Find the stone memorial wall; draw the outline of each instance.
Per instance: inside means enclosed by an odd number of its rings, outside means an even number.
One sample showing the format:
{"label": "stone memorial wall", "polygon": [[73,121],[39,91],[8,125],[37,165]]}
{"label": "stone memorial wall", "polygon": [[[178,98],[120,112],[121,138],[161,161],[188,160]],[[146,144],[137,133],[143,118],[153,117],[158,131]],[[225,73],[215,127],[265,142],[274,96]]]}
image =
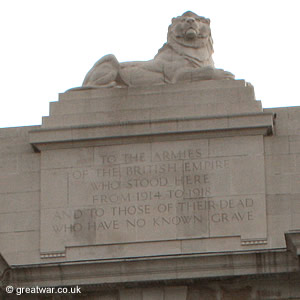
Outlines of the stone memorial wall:
{"label": "stone memorial wall", "polygon": [[[253,85],[237,79],[230,72],[215,68],[212,58],[213,49],[209,19],[188,12],[173,19],[168,31],[167,41],[151,61],[119,63],[113,55],[104,56],[88,72],[81,87],[71,89],[59,95],[59,101],[50,103],[50,115],[44,118],[41,126],[0,129],[0,299],[17,299],[22,288],[70,288],[76,286],[82,289],[81,295],[36,295],[22,294],[22,299],[157,300],[241,300],[273,300],[300,299],[300,107],[263,109],[260,101],[255,99]],[[7,291],[7,287],[12,287],[13,293]]]}
{"label": "stone memorial wall", "polygon": [[[45,151],[42,155],[41,192],[41,252],[61,251],[67,246],[128,243],[134,242],[234,236],[240,236],[243,242],[257,241],[266,242],[266,215],[263,144],[262,137],[241,137],[136,144]],[[226,142],[226,151],[222,148]]]}

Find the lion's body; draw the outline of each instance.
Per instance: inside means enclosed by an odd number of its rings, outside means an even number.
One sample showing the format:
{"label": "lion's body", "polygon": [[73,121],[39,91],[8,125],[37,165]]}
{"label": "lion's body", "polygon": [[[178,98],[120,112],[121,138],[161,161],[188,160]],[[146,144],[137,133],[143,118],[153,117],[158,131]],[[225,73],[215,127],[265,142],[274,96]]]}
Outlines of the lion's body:
{"label": "lion's body", "polygon": [[160,49],[154,59],[149,61],[119,63],[114,55],[107,55],[100,59],[88,73],[83,83],[83,86],[100,86],[104,87],[125,86],[159,85],[162,84],[175,83],[179,81],[192,80],[203,80],[216,79],[233,78],[232,74],[219,69],[215,69],[212,57],[213,51],[209,20],[198,16],[191,12],[187,12],[181,16],[173,19],[172,23],[169,27],[167,43]]}

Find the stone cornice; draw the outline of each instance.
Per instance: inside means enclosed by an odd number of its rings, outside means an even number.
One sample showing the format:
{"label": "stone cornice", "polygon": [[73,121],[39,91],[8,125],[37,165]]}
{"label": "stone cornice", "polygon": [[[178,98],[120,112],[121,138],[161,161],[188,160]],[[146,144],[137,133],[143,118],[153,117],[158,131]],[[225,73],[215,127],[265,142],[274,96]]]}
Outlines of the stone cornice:
{"label": "stone cornice", "polygon": [[154,120],[121,122],[83,126],[48,128],[37,129],[30,132],[30,142],[34,149],[39,152],[44,149],[50,149],[91,146],[110,145],[137,142],[137,138],[142,143],[144,138],[148,141],[170,140],[221,137],[243,135],[269,135],[273,133],[273,113],[258,112],[254,113],[230,115],[223,115],[202,117],[180,118],[174,118]]}
{"label": "stone cornice", "polygon": [[202,255],[189,255],[149,258],[112,260],[50,264],[31,265],[14,267],[10,270],[8,278],[2,285],[9,284],[16,286],[31,286],[35,285],[42,286],[95,285],[118,285],[134,283],[148,283],[160,281],[168,281],[177,280],[181,281],[205,278],[240,276],[258,276],[272,274],[299,272],[299,260],[290,251],[273,251],[255,252],[245,254],[219,255],[204,256]]}
{"label": "stone cornice", "polygon": [[300,230],[296,230],[298,231],[290,231],[285,234],[286,242],[288,249],[293,252],[295,256],[300,256]]}

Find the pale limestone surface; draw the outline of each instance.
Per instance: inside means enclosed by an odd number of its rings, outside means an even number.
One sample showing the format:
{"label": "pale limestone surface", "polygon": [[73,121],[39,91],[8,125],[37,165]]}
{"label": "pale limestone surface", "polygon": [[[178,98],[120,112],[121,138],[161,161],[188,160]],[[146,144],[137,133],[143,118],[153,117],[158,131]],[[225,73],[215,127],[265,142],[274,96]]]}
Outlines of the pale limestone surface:
{"label": "pale limestone surface", "polygon": [[[66,255],[64,246],[69,246],[67,252],[68,259],[75,260],[79,257],[86,259],[93,258],[164,254],[229,251],[257,248],[285,248],[284,231],[299,229],[298,212],[299,176],[297,138],[294,128],[297,124],[297,108],[276,110],[276,131],[279,135],[262,138],[261,134],[253,137],[254,131],[249,131],[250,136],[226,136],[223,129],[218,137],[211,136],[207,138],[203,130],[192,136],[188,129],[195,131],[197,127],[187,127],[182,132],[184,138],[167,133],[163,138],[153,136],[161,127],[153,127],[149,133],[128,140],[128,145],[125,138],[103,139],[104,135],[112,136],[113,122],[108,119],[102,123],[106,128],[102,136],[103,146],[95,144],[94,127],[82,127],[89,135],[86,140],[71,127],[71,140],[66,140],[60,133],[69,128],[62,121],[59,129],[47,122],[41,127],[18,129],[2,129],[2,156],[1,196],[3,216],[1,220],[2,239],[1,250],[9,262],[39,262],[38,251],[47,253],[47,248],[57,249]],[[237,228],[233,222],[223,225],[211,221],[212,212],[205,210],[205,217],[199,213],[204,225],[198,231],[190,224],[181,228],[170,222],[178,222],[179,210],[184,204],[177,204],[176,210],[164,215],[164,225],[168,230],[154,231],[147,227],[131,232],[124,230],[121,240],[111,234],[111,227],[104,236],[99,233],[70,235],[53,234],[55,225],[64,225],[62,218],[69,220],[71,230],[75,216],[92,230],[96,220],[101,218],[94,215],[91,219],[84,219],[87,211],[93,211],[103,199],[123,199],[119,197],[141,193],[147,197],[156,187],[139,187],[135,189],[122,186],[110,191],[97,176],[103,171],[102,178],[118,178],[117,182],[137,182],[139,173],[126,180],[126,173],[136,167],[135,172],[141,172],[143,166],[148,166],[150,162],[156,168],[165,167],[172,163],[169,174],[146,174],[145,185],[151,178],[154,185],[161,176],[168,180],[167,186],[161,186],[159,191],[166,194],[157,201],[142,200],[143,205],[157,216],[158,205],[181,201],[184,197],[166,199],[168,190],[173,190],[176,182],[182,191],[182,184],[178,178],[182,177],[184,162],[186,176],[185,189],[192,190],[197,184],[194,179],[208,182],[199,184],[209,188],[209,200],[215,201],[242,200],[242,204],[251,196],[248,205],[255,207],[253,215],[242,215],[248,211],[246,207],[237,211],[240,215],[255,219],[240,223]],[[154,102],[153,106],[164,111],[169,125],[174,115],[167,108],[173,99],[176,106],[181,107],[186,103],[186,111],[206,101],[202,111],[207,117],[203,120],[209,125],[205,130],[216,129],[226,125],[212,126],[218,123],[217,115],[237,116],[240,120],[245,119],[243,128],[250,127],[249,119],[261,111],[260,103],[254,100],[253,88],[241,81],[220,81],[215,85],[205,81],[200,84],[189,83],[190,94],[177,95],[179,87],[175,86],[146,89],[145,97],[164,99]],[[60,100],[52,110],[49,119],[64,120],[69,113],[74,116],[75,124],[80,125],[80,116],[92,108],[91,103],[101,102],[99,109],[108,114],[121,103],[118,97],[130,97],[122,102],[130,109],[130,104],[138,110],[139,99],[144,106],[151,102],[142,98],[143,89],[106,90],[103,97],[99,90],[70,92],[61,95]],[[192,157],[174,157],[174,161],[153,161],[152,154],[171,151],[187,152]],[[194,163],[219,163],[219,170],[190,170]],[[27,256],[16,256],[16,244],[9,243],[14,236],[17,241],[22,236],[27,237],[21,248]],[[31,131],[31,142],[43,149],[41,153],[34,153],[29,144],[27,129]],[[118,161],[104,166],[101,160],[107,154],[114,155]],[[244,244],[251,238],[261,239],[261,245],[251,246]],[[180,109],[175,122],[182,124],[186,121]],[[236,209],[228,209],[222,211],[225,224],[227,216]],[[120,226],[107,221],[99,226]],[[112,215],[112,202],[103,204],[109,208]],[[278,234],[278,224],[282,224],[282,235]],[[137,124],[131,131],[132,135],[141,125]],[[82,208],[87,209],[84,216],[79,217]],[[39,239],[38,230],[46,231]],[[152,121],[162,119],[153,114]],[[19,231],[27,228],[27,236]],[[220,108],[214,112],[209,105]],[[88,178],[73,178],[82,174]],[[232,103],[233,110],[229,111],[230,106],[224,105]],[[58,218],[57,224],[53,223],[54,217]],[[80,245],[90,245],[79,250]],[[127,127],[121,121],[118,126]],[[15,205],[22,210],[18,214]],[[113,230],[122,232],[123,227]],[[136,245],[131,241],[144,242]],[[266,193],[267,211],[264,203]],[[207,197],[200,200],[206,204]],[[117,216],[119,221],[127,218]],[[253,223],[249,230],[247,222]],[[68,208],[61,218],[60,213]],[[47,140],[49,133],[54,137]],[[131,121],[125,113],[125,120]],[[147,220],[153,220],[152,214]],[[12,223],[16,215],[18,220]],[[12,136],[4,137],[10,132]],[[122,202],[123,208],[128,204]],[[110,102],[117,101],[115,105]]]}
{"label": "pale limestone surface", "polygon": [[[211,237],[219,237],[240,235],[242,240],[266,240],[266,219],[263,145],[262,136],[239,137],[137,144],[133,149],[131,145],[123,145],[42,151],[41,196],[41,253],[64,251],[64,246],[97,245],[170,240]],[[210,251],[220,251],[219,247]]]}
{"label": "pale limestone surface", "polygon": [[[257,112],[262,112],[261,101],[255,101],[254,88],[243,80],[219,80],[213,81],[189,82],[173,85],[141,87],[137,88],[103,89],[98,89],[75,91],[70,90],[60,95],[58,102],[52,102],[50,105],[50,116],[43,118],[43,128],[50,128],[89,125],[104,124],[114,124],[118,123],[122,124],[147,120],[154,120],[201,117],[219,116],[223,116],[254,113]],[[216,123],[216,118],[212,121]]]}
{"label": "pale limestone surface", "polygon": [[[254,88],[243,80],[227,80],[232,74],[213,68],[209,20],[191,13],[175,19],[170,27],[167,42],[152,61],[120,64],[111,56],[103,58],[86,77],[83,88],[70,90],[60,95],[58,102],[50,103],[50,117],[44,117],[42,126],[0,129],[0,299],[49,299],[48,295],[26,295],[9,297],[5,290],[6,285],[17,287],[55,287],[79,285],[82,289],[82,295],[52,295],[50,299],[129,300],[273,300],[300,299],[300,107],[271,109],[263,110],[260,101],[255,101]],[[101,86],[119,87],[109,89],[95,88]]]}
{"label": "pale limestone surface", "polygon": [[[65,255],[74,260],[79,254],[82,258],[142,256],[187,253],[198,253],[252,249],[254,243],[256,248],[273,248],[275,244],[268,243],[266,222],[264,149],[262,136],[272,130],[272,119],[268,119],[270,115],[262,113],[260,102],[255,101],[253,87],[242,81],[229,81],[225,80],[158,87],[71,91],[61,95],[59,103],[51,103],[51,116],[44,120],[43,129],[31,132],[31,142],[42,151],[41,196],[41,208],[42,223],[41,252],[43,257]],[[91,123],[81,118],[88,111],[101,112],[103,117],[99,119],[100,126],[95,126],[97,118]],[[131,115],[140,116],[143,110],[155,107],[160,114],[146,114],[132,122]],[[206,164],[218,164],[217,170],[196,169]],[[194,205],[183,203],[188,200],[187,194],[193,192],[199,195],[189,195]],[[76,123],[64,123],[69,114]],[[175,197],[173,190],[179,188]],[[184,112],[180,109],[170,109],[185,107]],[[180,182],[181,178],[185,178],[186,182]],[[194,199],[200,196],[201,202]],[[211,203],[212,208],[204,207]],[[80,246],[90,245],[78,250]],[[170,211],[160,212],[163,208]],[[190,112],[190,118],[184,117]],[[111,114],[109,120],[104,117]],[[245,137],[240,136],[241,129]],[[133,108],[135,113],[128,113]],[[285,242],[282,234],[281,241]]]}
{"label": "pale limestone surface", "polygon": [[[198,252],[245,249],[249,243],[266,244],[266,223],[263,143],[262,136],[272,129],[272,115],[263,114],[260,102],[254,99],[253,87],[243,81],[224,81],[207,81],[159,87],[71,91],[61,95],[59,103],[51,103],[51,117],[44,118],[43,129],[31,133],[31,143],[42,151],[41,172],[41,250],[43,257],[57,253],[64,255],[67,246],[70,257],[76,256],[76,246],[90,245],[89,252],[94,259],[94,250],[102,257],[136,256]],[[213,238],[226,236],[232,241],[218,245]],[[239,236],[240,243],[232,243],[233,236]],[[239,137],[241,128],[249,137]],[[90,115],[98,112],[102,114],[91,120]],[[136,247],[132,242],[142,242],[147,244]],[[85,247],[79,252],[85,256]],[[90,111],[86,119],[81,118]],[[156,242],[161,241],[162,248]],[[113,246],[121,243],[122,247]],[[183,240],[178,244],[177,239]],[[132,120],[132,116],[139,118]],[[208,241],[202,240],[209,237]]]}
{"label": "pale limestone surface", "polygon": [[[0,298],[11,299],[1,289],[7,285],[22,286],[60,286],[79,285],[85,288],[84,294],[73,299],[134,300],[265,299],[300,299],[299,269],[300,239],[300,107],[269,109],[262,110],[260,101],[255,100],[253,87],[242,80],[211,80],[190,82],[157,86],[70,90],[60,95],[59,101],[51,103],[49,117],[45,117],[41,126],[0,129]],[[32,294],[24,299],[41,299]],[[58,295],[55,299],[69,299]]]}
{"label": "pale limestone surface", "polygon": [[[130,288],[116,288],[112,291],[93,292],[82,299],[114,300],[123,298],[136,300],[157,299],[171,295],[172,288],[181,288],[176,295],[182,300],[213,299],[296,299],[300,296],[297,254],[293,256],[297,243],[292,240],[288,256],[285,251],[287,244],[284,233],[289,232],[296,236],[300,229],[299,182],[300,167],[299,122],[300,108],[265,109],[276,114],[275,134],[271,136],[253,135],[210,138],[188,138],[184,141],[176,140],[147,141],[141,137],[142,143],[136,138],[134,144],[127,144],[123,140],[118,153],[122,155],[127,152],[136,153],[167,150],[175,150],[181,147],[201,146],[201,158],[193,157],[196,151],[188,153],[187,163],[218,159],[229,160],[230,164],[225,169],[209,170],[214,187],[213,192],[220,195],[228,193],[248,193],[247,186],[251,186],[251,193],[256,187],[259,194],[266,194],[266,207],[256,207],[255,212],[256,221],[266,221],[267,244],[241,244],[240,232],[249,232],[242,225],[216,228],[212,233],[218,235],[213,237],[200,238],[151,241],[136,243],[97,244],[81,247],[82,237],[72,237],[77,247],[69,246],[66,250],[65,257],[56,254],[51,258],[41,258],[41,249],[45,240],[40,233],[41,228],[50,230],[50,223],[43,216],[44,207],[40,197],[46,187],[54,184],[52,176],[48,182],[44,176],[50,170],[59,172],[73,169],[73,171],[94,170],[94,164],[101,164],[101,155],[109,148],[109,154],[114,154],[118,146],[109,143],[104,147],[95,146],[81,147],[74,137],[71,143],[64,142],[61,137],[54,142],[47,142],[41,153],[35,153],[30,145],[32,134],[43,127],[8,128],[0,130],[1,144],[0,208],[1,214],[0,251],[7,262],[20,267],[29,264],[41,264],[45,262],[58,262],[82,260],[100,260],[106,257],[120,258],[142,256],[152,258],[154,252],[162,258],[147,262],[145,259],[120,266],[116,264],[106,265],[70,266],[61,266],[56,270],[44,269],[42,278],[40,268],[34,268],[28,273],[24,267],[24,273],[12,273],[11,279],[14,284],[28,286],[37,284],[42,285],[80,284],[149,281],[198,278],[204,278],[206,283],[188,284],[183,281],[177,286],[165,288],[161,286]],[[255,279],[245,278],[237,283],[233,280],[217,281],[212,280],[207,284],[206,278],[251,274],[257,277],[257,273],[268,274],[270,279]],[[77,202],[82,200],[81,187],[85,190],[85,183],[77,185],[73,178],[69,187],[72,195],[71,200]],[[61,196],[64,188],[49,189],[49,196],[53,197],[51,205],[61,205]],[[173,255],[182,253],[193,255],[193,260],[162,259],[166,254]],[[129,157],[128,166],[145,164],[145,162],[134,162],[136,155]],[[118,177],[118,172],[110,166],[106,176]],[[258,235],[264,231],[259,223],[252,228]],[[283,273],[293,272],[294,276],[279,277],[276,272]],[[43,125],[44,129],[58,133],[62,129],[57,129]],[[194,229],[187,225],[183,233],[190,234]],[[64,97],[76,96],[75,92],[68,92]],[[237,102],[236,108],[251,100]],[[174,230],[162,232],[168,237]],[[174,180],[175,173],[171,173],[167,177]],[[226,236],[230,231],[236,236]],[[257,199],[257,205],[265,201]],[[75,111],[80,117],[80,108]],[[63,181],[58,180],[57,186],[61,185]],[[269,254],[260,253],[267,249]],[[78,100],[83,95],[79,91]],[[144,156],[136,156],[142,161]],[[55,246],[55,238],[50,240]],[[215,251],[215,255],[211,256],[211,250]],[[257,253],[251,256],[248,251]],[[146,150],[151,144],[152,150]],[[262,181],[265,173],[265,185]],[[195,257],[195,253],[199,253],[200,257]],[[83,112],[87,109],[81,105]],[[58,281],[54,278],[65,278]]]}
{"label": "pale limestone surface", "polygon": [[28,131],[39,128],[39,126],[33,127],[5,128],[0,129],[0,229],[0,251],[9,264],[13,263],[18,264],[27,262],[32,263],[36,262],[39,254],[39,231],[40,223],[39,219],[40,191],[40,155],[34,152],[28,140]]}
{"label": "pale limestone surface", "polygon": [[119,63],[114,55],[107,55],[97,61],[93,67],[86,76],[83,83],[83,87],[102,87],[139,86],[160,85],[188,81],[233,79],[234,75],[221,69],[216,69],[212,60],[213,46],[210,27],[210,20],[199,16],[192,12],[187,12],[182,15],[172,19],[172,23],[169,27],[167,41],[159,51],[153,60],[142,62],[129,62]]}

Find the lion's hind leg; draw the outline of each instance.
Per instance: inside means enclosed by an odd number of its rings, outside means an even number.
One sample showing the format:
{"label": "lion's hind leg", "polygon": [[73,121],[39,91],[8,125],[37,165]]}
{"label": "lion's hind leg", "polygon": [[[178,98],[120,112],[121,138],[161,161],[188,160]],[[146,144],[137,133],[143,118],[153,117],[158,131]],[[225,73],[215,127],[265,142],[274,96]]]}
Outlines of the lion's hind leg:
{"label": "lion's hind leg", "polygon": [[111,87],[117,85],[116,80],[118,76],[120,66],[119,63],[114,55],[110,54],[103,57],[95,63],[95,64],[92,68],[87,74],[83,82],[83,86],[92,86]]}

